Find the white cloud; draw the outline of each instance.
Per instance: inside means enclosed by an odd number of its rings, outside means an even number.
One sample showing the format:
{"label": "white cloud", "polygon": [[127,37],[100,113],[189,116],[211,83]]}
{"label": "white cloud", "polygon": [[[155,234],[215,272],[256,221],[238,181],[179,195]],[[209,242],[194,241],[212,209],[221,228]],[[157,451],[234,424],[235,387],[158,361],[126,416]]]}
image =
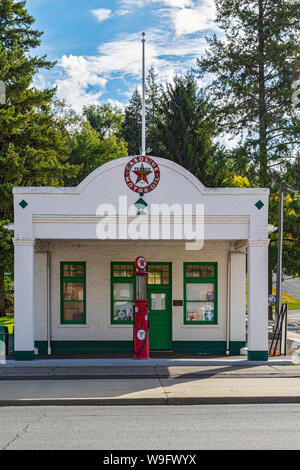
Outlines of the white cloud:
{"label": "white cloud", "polygon": [[91,10],[92,15],[93,15],[97,22],[101,22],[107,19],[112,15],[112,11],[110,9],[106,9],[101,8],[97,9]]}
{"label": "white cloud", "polygon": [[119,15],[123,15],[128,14],[135,12],[139,8],[144,8],[151,5],[155,8],[159,7],[159,6],[167,8],[177,8],[181,9],[187,7],[194,7],[194,3],[193,0],[118,0],[121,8],[115,12]]}
{"label": "white cloud", "polygon": [[168,7],[175,8],[179,8],[192,7],[194,6],[194,2],[191,0],[150,0],[151,3],[161,3],[166,6]]}
{"label": "white cloud", "polygon": [[129,0],[120,0],[121,9],[116,12],[118,15],[122,15],[132,13],[138,8],[140,8],[153,5],[153,12],[160,16],[162,18],[166,18],[170,25],[174,30],[177,38],[183,35],[191,34],[211,29],[215,31],[219,31],[214,21],[216,15],[215,0]]}
{"label": "white cloud", "polygon": [[119,2],[122,8],[129,8],[136,7],[136,8],[144,6],[147,2],[147,0],[119,0]]}
{"label": "white cloud", "polygon": [[107,98],[107,101],[110,105],[115,106],[116,106],[121,109],[124,110],[125,108],[125,104],[121,102],[118,100],[109,98],[108,100]]}
{"label": "white cloud", "polygon": [[145,5],[157,4],[161,4],[166,6],[167,7],[174,7],[179,8],[190,7],[194,6],[194,4],[193,0],[120,0],[119,2],[122,8],[141,8],[147,6]]}
{"label": "white cloud", "polygon": [[215,6],[213,0],[202,0],[193,8],[172,9],[169,13],[171,19],[174,27],[175,31],[177,37],[202,31],[209,29],[218,30],[217,26],[214,23],[214,21],[216,14]]}
{"label": "white cloud", "polygon": [[122,9],[118,10],[114,13],[120,16],[123,16],[131,13],[133,11],[126,9]]}
{"label": "white cloud", "polygon": [[[65,56],[64,54],[59,63],[60,66],[63,70],[63,77],[55,82],[56,87],[57,85],[57,96],[61,99],[65,100],[67,104],[71,106],[76,112],[80,112],[84,106],[98,103],[100,98],[104,91],[107,80],[103,77],[99,76],[97,68],[97,63],[89,58],[85,58],[81,56]],[[89,87],[101,88],[99,91],[88,91]]]}

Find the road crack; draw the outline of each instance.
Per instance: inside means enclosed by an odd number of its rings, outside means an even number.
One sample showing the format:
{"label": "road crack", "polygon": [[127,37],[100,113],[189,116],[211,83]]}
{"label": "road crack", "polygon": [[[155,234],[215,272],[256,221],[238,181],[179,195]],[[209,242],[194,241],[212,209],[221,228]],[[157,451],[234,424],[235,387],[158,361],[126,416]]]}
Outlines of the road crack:
{"label": "road crack", "polygon": [[9,447],[19,439],[21,438],[28,433],[28,428],[34,424],[35,424],[39,423],[46,414],[45,412],[41,412],[41,414],[37,420],[33,423],[27,423],[21,431],[15,435],[15,437],[2,447],[2,450],[8,450]]}

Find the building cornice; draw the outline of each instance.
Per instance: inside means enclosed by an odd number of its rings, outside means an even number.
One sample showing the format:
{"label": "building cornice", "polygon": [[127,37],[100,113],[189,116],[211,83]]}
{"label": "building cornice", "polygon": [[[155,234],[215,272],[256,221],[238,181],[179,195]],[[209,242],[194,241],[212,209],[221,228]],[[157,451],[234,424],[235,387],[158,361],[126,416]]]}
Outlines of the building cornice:
{"label": "building cornice", "polygon": [[31,237],[21,236],[17,236],[13,238],[14,247],[15,246],[34,246],[35,244],[35,238]]}
{"label": "building cornice", "polygon": [[248,241],[248,247],[267,247],[269,245],[270,241],[270,239],[251,239],[249,240]]}
{"label": "building cornice", "polygon": [[[79,186],[75,187],[13,187],[13,194],[42,194],[61,195],[65,194],[72,195],[77,195],[81,194],[82,190]],[[269,196],[269,188],[211,188],[203,187],[201,193],[204,195],[230,195],[253,196],[255,195],[260,196],[264,195]]]}

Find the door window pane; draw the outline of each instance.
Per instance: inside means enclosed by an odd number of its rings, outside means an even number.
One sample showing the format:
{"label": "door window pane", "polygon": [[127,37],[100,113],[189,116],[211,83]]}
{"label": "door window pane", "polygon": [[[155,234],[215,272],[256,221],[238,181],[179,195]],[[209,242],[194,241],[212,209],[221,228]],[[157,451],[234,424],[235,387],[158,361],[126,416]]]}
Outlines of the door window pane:
{"label": "door window pane", "polygon": [[169,265],[154,265],[148,264],[148,284],[151,285],[169,285],[170,281]]}
{"label": "door window pane", "polygon": [[151,310],[165,310],[166,308],[166,294],[164,293],[151,293]]}

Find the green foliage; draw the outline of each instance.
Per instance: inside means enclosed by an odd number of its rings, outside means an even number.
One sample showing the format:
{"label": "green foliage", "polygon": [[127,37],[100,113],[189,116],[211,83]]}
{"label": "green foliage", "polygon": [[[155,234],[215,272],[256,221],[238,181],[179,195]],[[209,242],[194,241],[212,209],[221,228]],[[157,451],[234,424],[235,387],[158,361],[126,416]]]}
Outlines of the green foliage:
{"label": "green foliage", "polygon": [[8,271],[12,271],[13,264],[13,260],[12,237],[12,233],[4,227],[9,223],[9,220],[0,220],[0,248],[1,246],[0,253],[0,272]]}
{"label": "green foliage", "polygon": [[97,131],[101,138],[102,139],[111,135],[114,134],[118,137],[121,137],[122,124],[124,117],[121,109],[116,106],[113,106],[109,104],[105,104],[101,105],[91,105],[87,107],[84,107],[83,115],[87,118],[93,129]]}
{"label": "green foliage", "polygon": [[142,103],[141,96],[136,88],[130,100],[128,105],[125,109],[124,119],[122,127],[122,135],[124,139],[128,145],[128,155],[137,155],[140,153],[141,143],[141,137],[142,115]]}
{"label": "green foliage", "polygon": [[117,138],[115,134],[111,133],[106,138],[102,139],[98,132],[93,128],[89,122],[83,122],[81,128],[74,132],[71,142],[71,150],[69,158],[70,164],[75,165],[80,168],[78,174],[70,180],[70,185],[77,185],[88,175],[99,166],[111,160],[127,156],[127,147],[125,141],[122,139]]}
{"label": "green foliage", "polygon": [[190,171],[206,185],[213,185],[215,181],[213,173],[214,166],[210,160],[212,155],[220,151],[213,144],[212,140],[214,133],[214,124],[210,114],[210,106],[205,99],[203,93],[199,91],[194,76],[190,73],[183,77],[177,76],[174,79],[174,84],[167,83],[165,89],[162,91],[158,107],[158,116],[155,120],[156,126],[156,138],[159,145],[159,155],[163,156],[181,165]]}

